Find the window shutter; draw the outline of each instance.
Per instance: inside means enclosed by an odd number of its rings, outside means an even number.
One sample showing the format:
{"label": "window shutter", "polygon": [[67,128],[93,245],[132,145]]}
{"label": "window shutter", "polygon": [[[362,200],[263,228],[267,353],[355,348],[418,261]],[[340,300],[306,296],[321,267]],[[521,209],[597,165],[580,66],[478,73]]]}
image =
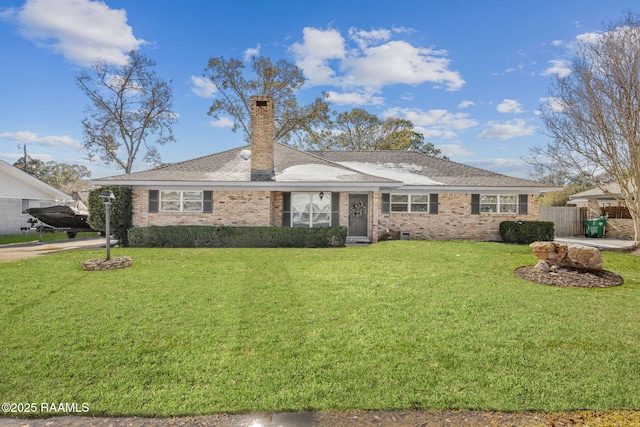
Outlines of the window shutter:
{"label": "window shutter", "polygon": [[526,194],[523,194],[519,195],[519,213],[523,215],[527,215],[528,213],[528,195]]}
{"label": "window shutter", "polygon": [[438,205],[439,207],[438,198],[438,194],[430,194],[429,197],[429,214],[438,214]]}
{"label": "window shutter", "polygon": [[203,213],[212,213],[213,211],[213,196],[212,191],[203,191]]}
{"label": "window shutter", "polygon": [[480,214],[480,194],[472,194],[471,197],[471,214]]}
{"label": "window shutter", "polygon": [[382,213],[390,213],[390,193],[382,193]]}
{"label": "window shutter", "polygon": [[158,212],[159,210],[159,191],[157,190],[149,190],[149,197],[148,212],[153,213]]}
{"label": "window shutter", "polygon": [[331,227],[335,227],[339,226],[339,213],[340,193],[338,192],[332,192],[331,195],[331,207],[332,211],[331,216]]}
{"label": "window shutter", "polygon": [[285,192],[281,194],[283,198],[282,217],[282,227],[291,227],[291,193]]}

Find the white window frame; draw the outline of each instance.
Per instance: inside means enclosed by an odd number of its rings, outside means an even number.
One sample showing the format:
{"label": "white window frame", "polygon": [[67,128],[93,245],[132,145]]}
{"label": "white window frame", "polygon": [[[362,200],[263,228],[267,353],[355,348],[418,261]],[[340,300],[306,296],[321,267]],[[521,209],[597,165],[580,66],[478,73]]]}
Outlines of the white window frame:
{"label": "white window frame", "polygon": [[[389,211],[391,214],[408,213],[429,213],[429,207],[430,197],[428,193],[391,193],[389,197]],[[407,196],[407,202],[394,202],[394,196]],[[406,205],[408,210],[394,210],[394,206],[401,206]],[[413,200],[418,197],[422,197],[426,198],[426,201],[421,201],[417,202]],[[423,206],[422,210],[416,210],[413,205],[418,206]]]}
{"label": "white window frame", "polygon": [[[480,202],[479,204],[480,214],[495,214],[499,215],[512,214],[517,214],[518,212],[519,194],[480,194]],[[486,200],[487,197],[495,197],[496,199],[495,203],[491,202],[483,202],[483,197]],[[495,210],[483,210],[483,205],[486,209],[487,206],[495,206]],[[513,201],[503,201],[503,198],[508,198],[506,197],[513,198]],[[509,210],[504,210],[508,206],[513,207]]]}
{"label": "white window frame", "polygon": [[[202,213],[204,210],[204,191],[198,190],[160,190],[158,198],[159,198],[158,203],[159,212],[176,213],[182,213],[197,212]],[[169,193],[178,193],[178,200],[171,200],[163,199],[163,196]],[[195,199],[185,198],[185,193],[200,193],[200,200]],[[176,202],[178,209],[166,209],[164,204],[169,202]],[[188,209],[186,205],[190,202],[199,203],[199,209]]]}
{"label": "white window frame", "polygon": [[[324,192],[321,201],[328,200],[328,212],[313,212],[313,207],[315,206],[313,203],[314,196],[319,198],[319,193],[315,192],[291,192],[290,209],[290,227],[295,228],[293,227],[305,228],[295,224],[303,224],[302,222],[294,221],[295,215],[301,212],[294,212],[294,198],[305,196],[309,198],[309,202],[310,212],[305,212],[301,214],[309,214],[309,219],[308,228],[314,228],[327,227],[331,226],[332,204],[331,192]],[[325,215],[328,214],[328,222],[321,222],[323,223],[314,222],[314,215]]]}

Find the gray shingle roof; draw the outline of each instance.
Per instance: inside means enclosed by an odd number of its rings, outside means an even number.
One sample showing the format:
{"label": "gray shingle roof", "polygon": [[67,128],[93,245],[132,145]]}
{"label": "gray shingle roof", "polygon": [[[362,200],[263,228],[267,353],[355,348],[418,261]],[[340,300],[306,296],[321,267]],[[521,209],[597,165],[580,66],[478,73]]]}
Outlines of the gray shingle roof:
{"label": "gray shingle roof", "polygon": [[446,160],[417,152],[405,151],[314,151],[313,153],[328,160],[362,171],[379,174],[384,177],[395,179],[401,178],[406,185],[436,185],[462,187],[531,187],[550,188],[546,185],[535,181],[512,177]]}
{"label": "gray shingle roof", "polygon": [[[96,180],[96,182],[121,182],[126,181],[132,184],[141,184],[145,182],[183,182],[187,181],[196,182],[251,182],[251,161],[247,155],[250,150],[250,145],[230,150],[177,163],[167,165],[150,170],[108,177]],[[283,144],[275,143],[274,150],[274,166],[276,178],[276,182],[340,182],[381,183],[397,183],[390,179],[361,172],[333,162],[308,152],[305,152]]]}
{"label": "gray shingle roof", "polygon": [[[419,186],[461,188],[521,187],[547,189],[555,189],[537,182],[512,177],[433,157],[418,152],[396,151],[304,151],[279,143],[274,143],[275,183],[309,184],[330,182],[339,184],[360,183],[396,187],[404,184],[404,187]],[[251,177],[250,145],[145,171],[103,178],[93,181],[100,184],[112,182],[143,185],[148,182],[165,182],[169,185],[184,182],[250,183]]]}

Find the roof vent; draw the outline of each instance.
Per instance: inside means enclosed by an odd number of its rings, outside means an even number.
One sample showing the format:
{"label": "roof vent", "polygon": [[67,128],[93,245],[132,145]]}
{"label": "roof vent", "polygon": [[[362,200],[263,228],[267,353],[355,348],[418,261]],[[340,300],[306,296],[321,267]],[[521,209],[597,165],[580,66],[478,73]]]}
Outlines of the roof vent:
{"label": "roof vent", "polygon": [[244,149],[240,151],[239,155],[242,159],[247,160],[249,160],[251,156],[251,150],[245,149]]}

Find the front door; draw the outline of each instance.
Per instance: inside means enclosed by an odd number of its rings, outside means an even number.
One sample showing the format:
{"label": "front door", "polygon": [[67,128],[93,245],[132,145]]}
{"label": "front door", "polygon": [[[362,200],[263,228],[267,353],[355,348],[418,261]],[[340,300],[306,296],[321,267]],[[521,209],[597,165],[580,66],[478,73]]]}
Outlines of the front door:
{"label": "front door", "polygon": [[368,194],[349,194],[349,218],[348,237],[368,237]]}

